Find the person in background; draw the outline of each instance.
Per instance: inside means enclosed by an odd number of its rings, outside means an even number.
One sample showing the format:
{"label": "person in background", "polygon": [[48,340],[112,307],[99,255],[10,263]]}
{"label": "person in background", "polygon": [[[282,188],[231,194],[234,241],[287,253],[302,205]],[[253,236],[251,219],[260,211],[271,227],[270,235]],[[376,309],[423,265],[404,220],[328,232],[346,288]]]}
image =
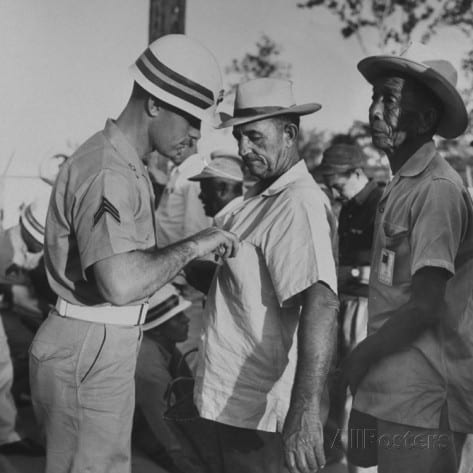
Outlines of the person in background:
{"label": "person in background", "polygon": [[[28,284],[28,273],[37,266],[42,255],[47,206],[47,202],[43,200],[38,200],[25,206],[22,211],[18,224],[0,233],[0,281],[5,285],[22,284]],[[0,316],[0,454],[9,455],[41,456],[45,454],[44,448],[28,438],[21,438],[15,427],[17,412],[11,391],[14,372],[8,342],[3,323]]]}
{"label": "person in background", "polygon": [[[356,345],[366,337],[368,316],[368,284],[377,204],[381,197],[382,190],[375,181],[369,179],[365,173],[366,158],[358,145],[352,144],[335,144],[323,151],[323,158],[317,172],[322,175],[328,188],[332,190],[341,204],[338,222],[338,282],[340,302],[337,364],[339,364]],[[331,413],[329,417],[336,425],[336,435],[343,432],[343,447],[347,448],[345,435],[351,403],[351,396],[345,397],[335,385],[331,395]],[[332,438],[329,443],[333,445]]]}
{"label": "person in background", "polygon": [[212,221],[205,214],[198,197],[200,191],[198,183],[192,182],[188,178],[200,172],[207,163],[197,151],[197,138],[190,138],[188,144],[180,149],[178,153],[169,160],[169,177],[160,200],[156,213],[158,247],[165,247],[190,236],[211,225]]}
{"label": "person in background", "polygon": [[[136,405],[133,429],[133,443],[161,466],[172,473],[197,471],[196,460],[188,455],[162,417],[167,407],[166,392],[171,381],[179,377],[191,378],[191,371],[176,344],[185,341],[188,335],[189,319],[184,312],[192,304],[180,296],[176,288],[171,284],[167,284],[151,297],[149,309],[143,328],[143,338],[138,357],[135,376],[136,388]],[[190,385],[189,390],[180,394],[185,395],[193,391]]]}
{"label": "person in background", "polygon": [[467,110],[456,85],[457,73],[452,64],[422,44],[411,43],[401,55],[381,55],[368,57],[359,62],[358,69],[374,89],[369,110],[369,121],[373,144],[387,155],[393,175],[378,204],[370,275],[368,336],[351,351],[343,365],[343,384],[349,386],[354,397],[350,420],[352,433],[366,433],[369,438],[349,446],[349,458],[361,466],[378,465],[378,473],[453,473],[457,471],[460,451],[466,434],[473,432],[473,316],[473,202],[460,177],[437,151],[433,135],[453,140],[465,132],[468,122]]}
{"label": "person in background", "polygon": [[[169,161],[169,177],[161,196],[156,213],[157,227],[157,237],[158,247],[168,246],[199,231],[212,225],[212,220],[206,216],[204,210],[198,197],[200,192],[199,184],[188,180],[188,178],[201,171],[206,164],[205,160],[197,151],[197,145],[198,139],[190,139],[187,147],[183,148],[173,157]],[[175,277],[173,282],[185,298],[191,301],[192,307],[188,310],[191,320],[189,336],[183,347],[184,350],[197,346],[202,328],[202,318],[205,296],[188,284],[182,272]],[[189,358],[189,365],[195,370],[194,353]]]}
{"label": "person in background", "polygon": [[206,215],[214,219],[214,224],[218,224],[218,221],[226,214],[231,211],[242,202],[243,184],[242,159],[237,155],[229,151],[223,150],[212,151],[210,163],[206,165],[200,173],[189,178],[190,181],[199,182],[200,186],[199,198],[201,201]]}
{"label": "person in background", "polygon": [[[231,212],[243,202],[243,185],[244,177],[242,169],[242,158],[229,151],[223,150],[211,152],[211,161],[201,172],[189,179],[200,183],[201,190],[199,197],[204,207],[206,215],[213,218],[215,226],[221,225],[226,215]],[[216,268],[215,262],[199,260],[188,264],[184,269],[187,282],[206,295]]]}

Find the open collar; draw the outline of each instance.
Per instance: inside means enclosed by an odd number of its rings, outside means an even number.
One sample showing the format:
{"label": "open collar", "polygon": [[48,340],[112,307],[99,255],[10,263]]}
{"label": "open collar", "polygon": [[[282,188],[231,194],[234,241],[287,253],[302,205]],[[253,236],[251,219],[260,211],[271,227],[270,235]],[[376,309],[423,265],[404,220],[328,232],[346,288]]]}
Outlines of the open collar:
{"label": "open collar", "polygon": [[377,181],[371,180],[363,187],[363,189],[356,194],[353,198],[353,200],[356,204],[360,206],[364,204],[368,197],[374,189],[378,187]]}
{"label": "open collar", "polygon": [[308,178],[313,179],[307,168],[305,161],[301,159],[282,175],[277,179],[267,188],[261,192],[258,191],[258,181],[254,186],[249,189],[245,195],[245,200],[259,195],[262,197],[268,197],[276,195],[280,193],[289,186],[289,185],[298,180]]}
{"label": "open collar", "polygon": [[424,171],[428,166],[437,153],[435,145],[432,140],[422,145],[400,168],[397,173],[401,177],[413,177],[418,175]]}

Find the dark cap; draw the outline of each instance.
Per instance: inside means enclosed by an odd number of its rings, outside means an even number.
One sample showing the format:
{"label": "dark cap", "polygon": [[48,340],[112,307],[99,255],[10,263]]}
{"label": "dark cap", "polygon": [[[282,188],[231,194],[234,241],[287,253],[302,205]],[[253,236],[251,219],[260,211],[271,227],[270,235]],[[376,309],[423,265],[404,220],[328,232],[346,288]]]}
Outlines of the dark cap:
{"label": "dark cap", "polygon": [[366,159],[360,147],[356,145],[344,144],[335,144],[326,149],[323,153],[323,159],[316,171],[323,175],[327,175],[346,172],[352,170],[365,167]]}

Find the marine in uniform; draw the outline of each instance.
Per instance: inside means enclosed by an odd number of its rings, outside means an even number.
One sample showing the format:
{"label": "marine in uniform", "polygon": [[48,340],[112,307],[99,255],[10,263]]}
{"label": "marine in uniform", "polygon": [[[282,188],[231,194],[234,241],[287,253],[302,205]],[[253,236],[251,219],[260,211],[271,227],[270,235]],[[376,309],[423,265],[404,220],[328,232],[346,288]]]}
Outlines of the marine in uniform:
{"label": "marine in uniform", "polygon": [[146,316],[148,298],[173,277],[190,261],[216,250],[225,256],[232,256],[239,241],[231,234],[215,229],[209,229],[167,248],[157,250],[152,187],[143,159],[154,150],[167,157],[181,153],[192,141],[200,137],[200,121],[213,118],[221,87],[220,70],[212,54],[203,46],[183,35],[168,35],[152,43],[131,68],[134,84],[129,102],[116,120],[107,120],[105,128],[86,141],[62,167],[53,189],[46,225],[45,260],[49,281],[58,298],[57,304],[37,333],[30,350],[31,387],[34,409],[46,436],[47,453],[46,472],[130,472],[130,437],[134,405],[134,379],[136,360],[141,338],[141,326]]}

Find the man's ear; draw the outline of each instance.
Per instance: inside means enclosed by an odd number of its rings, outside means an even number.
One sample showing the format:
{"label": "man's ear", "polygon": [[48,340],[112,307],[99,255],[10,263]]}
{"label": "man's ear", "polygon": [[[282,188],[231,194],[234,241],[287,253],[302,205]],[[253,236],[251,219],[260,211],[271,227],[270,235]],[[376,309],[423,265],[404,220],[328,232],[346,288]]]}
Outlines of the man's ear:
{"label": "man's ear", "polygon": [[151,96],[149,96],[146,101],[146,111],[148,115],[152,117],[156,117],[158,115],[161,108],[159,102],[155,97]]}
{"label": "man's ear", "polygon": [[226,197],[229,191],[229,185],[225,182],[219,182],[216,188],[216,193],[219,198],[221,198],[221,199]]}
{"label": "man's ear", "polygon": [[296,143],[298,135],[298,128],[295,124],[289,123],[284,126],[284,132],[287,144],[290,146]]}

